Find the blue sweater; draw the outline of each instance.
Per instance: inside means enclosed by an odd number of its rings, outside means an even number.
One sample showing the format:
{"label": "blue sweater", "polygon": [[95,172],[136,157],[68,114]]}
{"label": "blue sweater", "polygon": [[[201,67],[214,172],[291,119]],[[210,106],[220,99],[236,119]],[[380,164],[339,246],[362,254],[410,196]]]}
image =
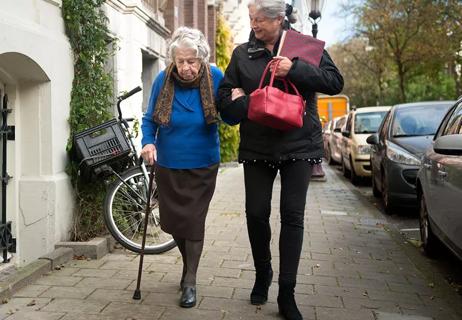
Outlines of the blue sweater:
{"label": "blue sweater", "polygon": [[[220,161],[218,128],[217,124],[208,125],[205,121],[200,95],[199,88],[183,88],[175,84],[171,118],[168,126],[159,126],[152,119],[157,99],[164,83],[166,75],[164,70],[159,74],[153,84],[147,112],[143,116],[141,128],[143,136],[142,141],[142,145],[151,144],[155,144],[157,151],[157,162],[160,166],[173,169],[188,169],[208,167]],[[211,66],[214,93],[216,97],[220,82],[223,77],[221,70],[216,67]]]}

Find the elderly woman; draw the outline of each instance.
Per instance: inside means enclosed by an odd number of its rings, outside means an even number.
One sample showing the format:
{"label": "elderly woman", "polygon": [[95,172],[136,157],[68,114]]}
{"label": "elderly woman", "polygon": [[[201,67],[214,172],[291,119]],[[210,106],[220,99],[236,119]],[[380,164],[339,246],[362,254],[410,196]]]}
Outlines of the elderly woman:
{"label": "elderly woman", "polygon": [[[219,90],[219,107],[221,115],[236,123],[240,123],[239,161],[243,163],[246,201],[245,205],[248,232],[256,273],[255,282],[250,295],[250,303],[257,305],[264,304],[268,298],[268,291],[273,275],[270,250],[271,230],[269,223],[273,185],[277,172],[281,176],[280,211],[281,227],[279,241],[279,288],[277,300],[279,311],[285,319],[298,320],[303,318],[295,302],[294,291],[303,240],[304,226],[304,215],[307,192],[313,164],[319,163],[323,154],[323,144],[321,126],[317,110],[315,93],[336,94],[343,89],[343,78],[326,51],[324,51],[318,67],[296,58],[291,60],[286,57],[276,56],[279,42],[283,29],[289,26],[286,16],[291,23],[295,22],[292,8],[286,5],[284,0],[251,0],[248,5],[251,29],[250,41],[235,48]],[[277,77],[286,77],[295,85],[306,101],[306,110],[303,120],[303,127],[289,131],[282,131],[265,126],[248,119],[249,94],[258,88],[259,82],[265,67],[273,59],[279,59],[280,63],[275,71]]]}
{"label": "elderly woman", "polygon": [[155,173],[158,190],[161,229],[172,235],[181,253],[183,262],[183,271],[180,283],[181,291],[180,306],[186,308],[193,307],[196,303],[196,275],[204,241],[204,225],[210,201],[214,192],[219,163],[219,139],[217,127],[217,113],[215,103],[215,98],[219,84],[223,76],[219,69],[208,64],[210,50],[204,35],[198,30],[182,27],[173,32],[167,53],[172,63],[158,75],[153,85],[147,111],[143,117],[142,126],[142,157],[151,165],[155,163]]}

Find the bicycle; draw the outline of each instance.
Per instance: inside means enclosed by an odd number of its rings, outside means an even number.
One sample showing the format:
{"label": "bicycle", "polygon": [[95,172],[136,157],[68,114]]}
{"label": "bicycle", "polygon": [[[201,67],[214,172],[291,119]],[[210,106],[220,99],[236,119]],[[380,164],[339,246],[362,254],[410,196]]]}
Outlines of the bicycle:
{"label": "bicycle", "polygon": [[[157,188],[155,184],[151,195],[148,195],[149,172],[151,168],[143,162],[128,123],[135,120],[131,118],[123,118],[120,103],[140,91],[141,87],[137,87],[127,93],[117,97],[117,107],[118,117],[101,125],[87,130],[74,136],[75,144],[83,149],[81,163],[87,161],[87,165],[97,177],[104,176],[116,177],[108,186],[104,201],[104,220],[108,230],[118,243],[130,251],[140,253],[145,219],[146,215],[145,210],[148,198],[151,202],[151,214],[147,228],[145,254],[156,254],[165,252],[177,246],[174,240],[169,234],[163,232],[160,227],[157,193]],[[85,138],[95,143],[87,153],[88,146],[81,147]]]}

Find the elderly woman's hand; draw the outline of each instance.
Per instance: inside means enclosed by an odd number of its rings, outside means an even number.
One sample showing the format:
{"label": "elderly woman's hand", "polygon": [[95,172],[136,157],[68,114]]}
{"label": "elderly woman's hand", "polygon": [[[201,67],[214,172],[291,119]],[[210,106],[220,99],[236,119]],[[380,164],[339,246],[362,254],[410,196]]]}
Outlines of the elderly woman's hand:
{"label": "elderly woman's hand", "polygon": [[156,160],[157,156],[157,152],[154,144],[146,144],[143,148],[141,152],[141,155],[146,162],[150,165],[153,165]]}
{"label": "elderly woman's hand", "polygon": [[[274,60],[280,60],[279,64],[275,73],[276,77],[286,77],[288,73],[291,68],[293,63],[292,62],[289,58],[281,56],[277,56],[272,59]],[[273,64],[270,68],[271,72],[273,71]]]}
{"label": "elderly woman's hand", "polygon": [[231,97],[232,101],[233,101],[242,96],[245,96],[245,93],[242,88],[232,88],[232,95]]}

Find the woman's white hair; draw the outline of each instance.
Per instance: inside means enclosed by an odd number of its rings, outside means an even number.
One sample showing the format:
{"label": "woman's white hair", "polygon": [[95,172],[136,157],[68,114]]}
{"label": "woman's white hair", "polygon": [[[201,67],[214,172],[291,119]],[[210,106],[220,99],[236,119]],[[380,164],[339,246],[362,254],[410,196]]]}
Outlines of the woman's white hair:
{"label": "woman's white hair", "polygon": [[[285,0],[248,0],[248,6],[255,6],[257,11],[260,11],[264,16],[268,18],[273,19],[280,17],[286,17],[286,4]],[[296,8],[293,8],[292,12],[287,17],[290,23],[296,23],[298,17]]]}
{"label": "woman's white hair", "polygon": [[174,31],[168,45],[167,58],[170,62],[174,62],[175,58],[175,52],[177,48],[190,48],[196,50],[196,57],[207,63],[210,57],[210,47],[203,33],[199,30],[186,27],[180,27]]}

